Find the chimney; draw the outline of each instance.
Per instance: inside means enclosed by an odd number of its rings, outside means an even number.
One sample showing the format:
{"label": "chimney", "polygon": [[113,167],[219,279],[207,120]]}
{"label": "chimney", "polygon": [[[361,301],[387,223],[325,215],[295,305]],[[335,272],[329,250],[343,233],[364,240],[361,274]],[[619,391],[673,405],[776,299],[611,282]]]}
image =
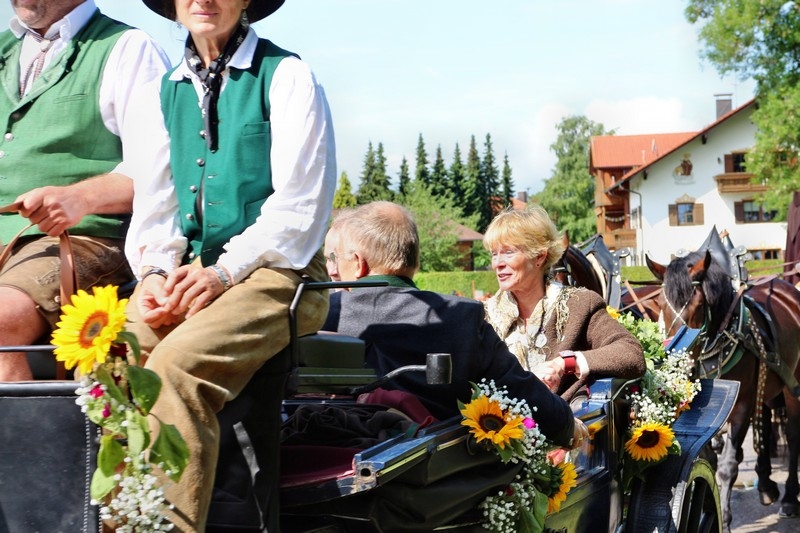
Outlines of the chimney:
{"label": "chimney", "polygon": [[732,93],[722,93],[716,94],[714,96],[716,100],[716,120],[718,120],[723,116],[731,111],[732,111]]}
{"label": "chimney", "polygon": [[528,193],[525,191],[518,191],[517,194],[517,199],[525,203],[529,202],[528,201]]}

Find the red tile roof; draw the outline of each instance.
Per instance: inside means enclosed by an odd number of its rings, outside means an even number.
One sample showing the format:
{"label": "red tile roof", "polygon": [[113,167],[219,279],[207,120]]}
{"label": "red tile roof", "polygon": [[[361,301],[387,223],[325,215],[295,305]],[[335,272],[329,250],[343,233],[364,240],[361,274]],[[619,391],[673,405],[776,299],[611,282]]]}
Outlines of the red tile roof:
{"label": "red tile roof", "polygon": [[676,133],[631,135],[624,136],[620,135],[596,136],[590,139],[590,170],[601,169],[624,168],[629,169],[647,165],[695,136],[695,132]]}

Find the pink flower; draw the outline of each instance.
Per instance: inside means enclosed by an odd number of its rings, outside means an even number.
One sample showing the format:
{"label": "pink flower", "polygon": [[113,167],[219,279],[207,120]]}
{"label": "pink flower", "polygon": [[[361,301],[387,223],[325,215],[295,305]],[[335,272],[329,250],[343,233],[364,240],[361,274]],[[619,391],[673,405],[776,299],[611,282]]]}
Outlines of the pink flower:
{"label": "pink flower", "polygon": [[98,384],[93,387],[91,391],[89,391],[89,394],[92,398],[97,399],[103,396],[104,392],[102,388],[99,384]]}
{"label": "pink flower", "polygon": [[111,411],[110,404],[107,403],[104,407],[102,414],[103,418],[107,418],[111,416]]}
{"label": "pink flower", "polygon": [[526,429],[531,429],[536,428],[536,424],[535,421],[531,418],[525,418],[523,421],[523,425],[524,425]]}

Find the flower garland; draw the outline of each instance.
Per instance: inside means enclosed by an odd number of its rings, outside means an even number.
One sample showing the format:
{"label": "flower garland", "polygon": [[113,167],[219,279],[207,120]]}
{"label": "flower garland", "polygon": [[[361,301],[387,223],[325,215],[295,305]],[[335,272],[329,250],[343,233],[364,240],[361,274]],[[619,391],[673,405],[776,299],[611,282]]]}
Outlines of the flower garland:
{"label": "flower garland", "polygon": [[[71,299],[72,304],[63,305],[61,319],[52,335],[56,358],[69,369],[77,366],[80,379],[76,402],[88,418],[103,429],[97,459],[97,467],[91,480],[90,491],[93,505],[101,505],[100,515],[103,520],[113,521],[115,531],[140,533],[172,530],[173,526],[164,515],[168,505],[156,474],[156,467],[174,482],[179,479],[188,461],[188,448],[177,429],[158,420],[158,437],[152,443],[150,429],[150,410],[160,394],[161,380],[155,373],[138,365],[140,349],[136,336],[124,330],[127,299],[118,300],[116,286],[94,287],[92,295],[80,289]],[[127,356],[129,346],[135,363],[129,366]]]}
{"label": "flower garland", "polygon": [[486,497],[480,505],[484,519],[483,527],[496,533],[537,533],[543,531],[545,518],[548,513],[558,511],[567,494],[576,483],[577,475],[573,463],[556,460],[557,454],[549,454],[550,447],[534,421],[532,409],[526,402],[508,397],[506,387],[498,388],[493,381],[482,380],[479,384],[472,384],[473,396],[468,404],[459,403],[459,408],[464,418],[461,423],[470,428],[470,433],[477,443],[482,443],[497,454],[504,463],[523,463],[522,468],[512,483],[504,490]]}
{"label": "flower garland", "polygon": [[690,404],[701,388],[699,380],[690,380],[692,364],[690,355],[684,350],[666,352],[664,348],[664,339],[656,323],[648,320],[636,319],[632,314],[621,314],[610,306],[607,311],[642,343],[647,369],[639,385],[630,388],[630,425],[628,429],[628,438],[624,446],[626,454],[623,463],[623,484],[626,490],[630,488],[630,484],[634,477],[641,477],[647,468],[662,461],[670,454],[681,454],[680,445],[673,432],[672,427],[680,414],[690,408]]}

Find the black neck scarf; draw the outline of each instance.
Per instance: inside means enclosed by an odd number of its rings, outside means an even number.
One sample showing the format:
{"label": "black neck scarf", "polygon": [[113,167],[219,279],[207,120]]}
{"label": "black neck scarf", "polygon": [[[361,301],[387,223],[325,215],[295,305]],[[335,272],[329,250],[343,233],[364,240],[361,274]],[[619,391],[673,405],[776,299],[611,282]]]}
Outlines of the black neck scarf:
{"label": "black neck scarf", "polygon": [[217,131],[218,123],[217,104],[222,82],[222,74],[226,68],[228,63],[243,42],[248,32],[247,25],[239,24],[227,43],[219,57],[211,62],[208,66],[204,67],[190,34],[187,39],[185,51],[185,57],[191,70],[197,74],[204,87],[204,94],[201,107],[204,124],[205,137],[207,146],[213,153],[218,147],[218,138]]}

